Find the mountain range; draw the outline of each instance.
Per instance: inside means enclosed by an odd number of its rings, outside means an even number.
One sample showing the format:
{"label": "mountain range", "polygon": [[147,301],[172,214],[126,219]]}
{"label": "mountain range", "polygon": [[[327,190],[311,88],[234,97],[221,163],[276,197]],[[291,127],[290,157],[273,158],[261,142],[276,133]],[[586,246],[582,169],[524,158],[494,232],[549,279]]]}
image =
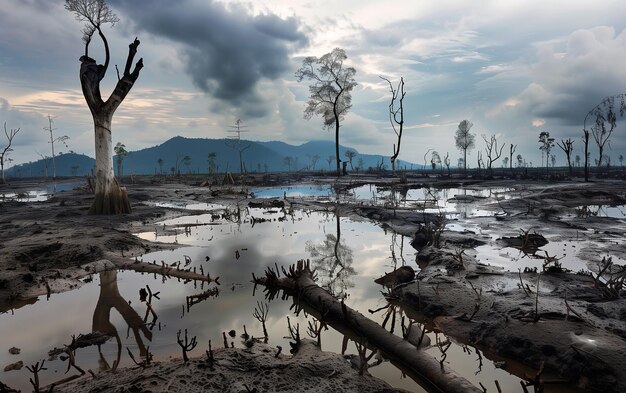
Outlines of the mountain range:
{"label": "mountain range", "polygon": [[[278,141],[261,142],[244,140],[222,139],[190,138],[176,136],[159,145],[135,151],[129,151],[122,159],[122,171],[124,175],[133,174],[209,173],[209,153],[215,153],[215,170],[219,172],[229,171],[238,174],[240,170],[239,153],[240,149],[245,172],[270,172],[316,170],[335,170],[334,156],[335,146],[332,141],[312,141],[297,146]],[[95,159],[82,154],[66,153],[55,157],[56,176],[72,176],[88,174],[95,165]],[[349,150],[355,153],[352,162],[352,170],[365,170],[382,165],[387,169],[391,168],[389,156],[366,154],[359,154],[357,150],[340,145],[341,160],[349,161],[344,153]],[[51,158],[10,167],[6,172],[7,177],[36,177],[51,176],[52,172]],[[396,163],[401,167],[417,169],[423,166],[400,160]],[[118,176],[117,157],[113,156],[115,171]],[[351,170],[350,163],[347,170]]]}

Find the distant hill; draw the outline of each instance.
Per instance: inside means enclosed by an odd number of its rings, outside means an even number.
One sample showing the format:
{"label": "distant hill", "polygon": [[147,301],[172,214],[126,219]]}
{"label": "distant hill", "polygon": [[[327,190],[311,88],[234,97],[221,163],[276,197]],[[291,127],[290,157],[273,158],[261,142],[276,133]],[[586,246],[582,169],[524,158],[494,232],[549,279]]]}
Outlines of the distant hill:
{"label": "distant hill", "polygon": [[[95,159],[83,154],[71,153],[67,153],[56,156],[54,162],[57,176],[81,176],[90,173],[91,169],[95,167]],[[53,170],[52,159],[48,158],[46,159],[41,159],[37,161],[14,166],[5,171],[6,177],[52,177]]]}
{"label": "distant hill", "polygon": [[[228,170],[237,174],[240,170],[239,151],[234,145],[235,141],[231,139],[188,138],[177,136],[159,145],[128,153],[123,159],[123,174],[150,174],[161,173],[170,174],[177,171],[181,173],[208,173],[208,153],[216,152],[216,166],[219,173]],[[335,146],[332,141],[313,141],[297,146],[278,141],[262,142],[242,140],[240,143],[245,169],[249,172],[312,170],[329,169],[334,170],[335,166],[334,158]],[[96,164],[94,159],[81,154],[67,153],[56,158],[57,176],[85,175]],[[388,156],[360,154],[356,150],[340,145],[341,160],[347,160],[345,153],[348,149],[357,152],[352,162],[355,169],[361,165],[364,169],[377,167],[382,161],[385,168],[390,169],[390,161]],[[43,159],[35,162],[20,165],[10,168],[7,172],[8,177],[17,177],[45,176],[46,163]],[[399,166],[416,169],[420,166],[399,160]],[[51,164],[48,159],[48,176],[51,176]],[[287,164],[286,157],[290,157],[291,169]],[[114,166],[117,175],[116,156],[114,158]],[[327,159],[332,156],[333,160],[329,165]],[[186,155],[190,158],[187,162],[183,159]],[[315,156],[319,157],[313,166]]]}

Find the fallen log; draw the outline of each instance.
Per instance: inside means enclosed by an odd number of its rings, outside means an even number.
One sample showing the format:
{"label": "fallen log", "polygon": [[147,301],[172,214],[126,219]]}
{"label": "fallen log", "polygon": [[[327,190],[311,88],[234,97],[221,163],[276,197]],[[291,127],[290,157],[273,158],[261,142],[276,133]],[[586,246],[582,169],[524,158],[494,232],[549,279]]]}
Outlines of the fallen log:
{"label": "fallen log", "polygon": [[389,332],[362,314],[348,307],[315,283],[314,272],[310,270],[309,262],[300,260],[296,265],[292,265],[288,272],[283,269],[284,277],[279,277],[280,273],[270,268],[266,270],[265,277],[258,278],[253,275],[254,283],[265,286],[266,298],[272,300],[283,290],[282,298],[293,297],[296,311],[303,310],[357,342],[364,344],[369,348],[380,350],[384,357],[399,368],[429,392],[478,392],[482,391],[468,381],[451,370],[445,370],[439,362],[431,355],[419,350],[406,340]]}
{"label": "fallen log", "polygon": [[219,277],[212,278],[209,273],[206,275],[198,273],[191,269],[178,269],[180,268],[166,265],[162,262],[160,265],[155,263],[149,263],[141,261],[136,261],[134,262],[116,263],[116,268],[123,270],[130,270],[143,273],[152,273],[162,275],[168,277],[173,277],[191,281],[200,281],[209,283],[214,282],[219,285]]}

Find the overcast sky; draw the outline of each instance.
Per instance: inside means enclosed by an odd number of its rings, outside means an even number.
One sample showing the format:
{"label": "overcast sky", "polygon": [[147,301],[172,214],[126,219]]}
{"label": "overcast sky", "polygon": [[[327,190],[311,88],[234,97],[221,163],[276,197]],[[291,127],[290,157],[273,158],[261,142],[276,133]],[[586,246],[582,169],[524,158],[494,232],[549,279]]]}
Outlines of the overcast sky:
{"label": "overcast sky", "polygon": [[[320,56],[339,46],[347,51],[348,63],[356,68],[358,85],[353,91],[353,106],[341,128],[341,142],[365,153],[390,154],[395,137],[388,121],[389,88],[379,75],[395,81],[404,76],[407,92],[405,103],[406,128],[400,159],[422,163],[424,154],[430,147],[450,156],[454,165],[462,154],[454,147],[454,131],[462,119],[473,121],[477,149],[485,149],[480,135],[496,134],[502,142],[518,144],[518,152],[536,167],[541,161],[537,134],[545,130],[558,139],[573,137],[575,153],[582,155],[580,139],[584,115],[605,96],[626,92],[626,1],[528,0],[477,1],[445,0],[384,1],[380,0],[304,1],[294,0],[236,1],[188,0],[109,0],[121,22],[105,29],[113,56],[102,94],[107,97],[116,80],[114,64],[123,69],[129,44],[136,36],[142,41],[137,53],[145,62],[138,80],[113,118],[113,142],[122,141],[130,151],[159,144],[173,136],[226,138],[228,127],[240,118],[249,131],[245,137],[254,140],[280,140],[295,144],[318,139],[333,140],[333,134],[323,129],[321,118],[303,119],[308,90],[306,82],[298,83],[293,75],[305,56]],[[80,23],[65,9],[63,0],[0,0],[0,122],[22,130],[15,139],[13,157],[17,163],[38,159],[38,154],[49,155],[46,131],[48,113],[54,117],[55,135],[69,135],[68,150],[94,156],[92,120],[80,89],[78,74],[83,48]],[[613,136],[610,153],[616,165],[618,156],[626,152],[626,126],[620,125]],[[89,54],[103,63],[103,48],[95,37]],[[555,147],[558,162],[564,164],[563,153]],[[475,168],[476,149],[467,160]],[[1,133],[0,148],[6,143]]]}

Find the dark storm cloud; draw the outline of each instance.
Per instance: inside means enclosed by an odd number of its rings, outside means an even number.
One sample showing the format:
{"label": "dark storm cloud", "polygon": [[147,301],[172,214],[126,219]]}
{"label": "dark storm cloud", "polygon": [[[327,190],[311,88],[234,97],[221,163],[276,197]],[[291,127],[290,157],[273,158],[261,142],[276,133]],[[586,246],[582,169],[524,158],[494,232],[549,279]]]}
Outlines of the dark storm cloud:
{"label": "dark storm cloud", "polygon": [[169,0],[157,0],[149,3],[125,0],[114,0],[110,2],[114,9],[123,12],[124,19],[132,19],[138,30],[171,40],[182,45],[181,54],[188,73],[197,87],[217,98],[239,106],[249,100],[254,102],[254,107],[249,114],[259,116],[257,82],[264,78],[275,79],[288,69],[289,55],[293,50],[306,44],[308,39],[301,30],[300,22],[293,17],[283,19],[273,14],[252,15],[249,9],[241,5],[226,5],[211,1],[200,3],[190,0],[173,2]]}

